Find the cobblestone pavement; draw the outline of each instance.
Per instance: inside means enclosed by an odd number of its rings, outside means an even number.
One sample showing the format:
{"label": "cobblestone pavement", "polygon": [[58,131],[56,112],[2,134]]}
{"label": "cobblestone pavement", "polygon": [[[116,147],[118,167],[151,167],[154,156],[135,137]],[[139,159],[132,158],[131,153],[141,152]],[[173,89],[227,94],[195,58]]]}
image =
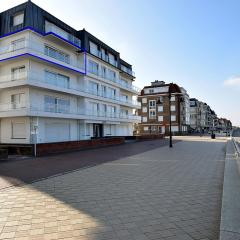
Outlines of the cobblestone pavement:
{"label": "cobblestone pavement", "polygon": [[0,239],[14,239],[18,240],[37,239],[47,239],[114,240],[152,240],[156,239],[181,240],[189,240],[194,239],[209,240],[218,239],[224,163],[225,140],[212,140],[202,137],[183,137],[183,141],[176,143],[172,150],[165,146],[130,155],[117,160],[58,176],[27,185],[11,187],[0,191]]}

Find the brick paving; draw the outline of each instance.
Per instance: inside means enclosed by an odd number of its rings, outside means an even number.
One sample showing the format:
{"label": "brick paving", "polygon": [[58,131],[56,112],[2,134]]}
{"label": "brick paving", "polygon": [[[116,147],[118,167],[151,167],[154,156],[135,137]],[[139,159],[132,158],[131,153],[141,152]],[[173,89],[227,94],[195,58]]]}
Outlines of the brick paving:
{"label": "brick paving", "polygon": [[37,182],[20,186],[14,186],[0,191],[0,239],[13,239],[17,240],[38,239],[50,239],[119,240],[152,240],[156,239],[179,240],[213,240],[218,239],[224,163],[224,153],[226,143],[224,139],[211,140],[203,137],[184,137],[182,141],[175,144],[172,150],[166,146],[156,147],[142,151],[127,154],[119,159],[114,156],[119,154],[112,151],[112,158],[116,161],[109,161],[92,167],[80,169],[60,176],[53,177]]}

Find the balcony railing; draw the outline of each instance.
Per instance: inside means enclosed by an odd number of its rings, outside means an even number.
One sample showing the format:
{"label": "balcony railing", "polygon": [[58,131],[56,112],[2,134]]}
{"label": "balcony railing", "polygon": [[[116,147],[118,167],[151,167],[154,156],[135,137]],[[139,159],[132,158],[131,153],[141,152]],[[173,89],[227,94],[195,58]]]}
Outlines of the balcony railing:
{"label": "balcony railing", "polygon": [[0,104],[0,113],[3,112],[14,112],[19,111],[17,112],[24,110],[30,112],[27,114],[31,115],[32,112],[37,112],[40,116],[42,112],[45,113],[51,113],[67,115],[78,115],[83,117],[84,118],[91,117],[113,119],[117,120],[119,119],[132,120],[136,120],[140,121],[140,116],[135,115],[131,114],[124,114],[117,112],[99,111],[95,111],[87,109],[83,110],[71,110],[70,107],[65,106],[67,105],[45,103],[42,107],[40,106],[32,106],[29,102],[25,101],[27,102],[15,103],[10,103]]}
{"label": "balcony railing", "polygon": [[114,78],[111,77],[107,74],[104,75],[99,72],[96,72],[94,73],[90,71],[88,71],[88,73],[93,74],[104,79],[108,80],[117,84],[122,88],[124,88],[128,90],[134,91],[135,92],[140,93],[141,89],[133,85],[129,84],[124,81],[120,79]]}
{"label": "balcony railing", "polygon": [[64,92],[67,89],[85,93],[90,94],[95,96],[99,96],[104,98],[113,100],[118,101],[121,103],[124,103],[128,105],[132,105],[137,107],[141,106],[139,102],[135,100],[129,100],[124,98],[120,96],[114,95],[109,94],[107,91],[103,91],[99,89],[98,90],[90,88],[91,87],[75,86],[71,86],[71,80],[70,78],[68,83],[62,82],[57,79],[53,82],[52,80],[47,78],[44,74],[44,72],[30,71],[24,71],[22,72],[14,73],[6,75],[1,75],[0,78],[0,84],[3,83],[10,83],[16,81],[26,81],[27,83],[31,83],[31,82],[36,84],[43,83],[49,85],[58,87],[63,89]]}
{"label": "balcony railing", "polygon": [[24,39],[24,37],[21,41],[21,39],[15,44],[13,44],[11,43],[5,46],[1,46],[0,49],[0,58],[2,57],[1,55],[9,53],[11,53],[19,51],[23,51],[25,50],[28,54],[28,50],[30,50],[30,53],[34,54],[35,53],[43,55],[47,57],[47,58],[51,58],[62,63],[79,69],[84,70],[84,62],[82,58],[82,62],[78,60],[78,61],[72,58],[74,57],[69,55],[70,58],[69,61],[63,61],[62,58],[60,58],[52,57],[46,54],[45,50],[45,46],[43,43],[32,40]]}

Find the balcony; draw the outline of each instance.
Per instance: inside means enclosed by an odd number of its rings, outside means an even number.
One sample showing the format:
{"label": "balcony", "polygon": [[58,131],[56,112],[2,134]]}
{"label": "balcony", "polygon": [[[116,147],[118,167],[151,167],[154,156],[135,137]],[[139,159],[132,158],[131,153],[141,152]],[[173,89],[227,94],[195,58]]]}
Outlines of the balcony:
{"label": "balcony", "polygon": [[141,89],[133,85],[129,84],[122,80],[121,79],[113,78],[107,74],[104,75],[99,72],[100,71],[94,72],[88,71],[89,74],[92,74],[96,76],[101,78],[102,79],[107,80],[111,82],[116,84],[119,87],[131,92],[133,92],[138,95],[141,91]]}
{"label": "balcony", "polygon": [[97,51],[93,50],[90,49],[90,53],[95,56],[112,65],[116,67],[118,67],[118,64],[116,60],[111,60],[107,54],[102,54],[102,53],[101,51]]}
{"label": "balcony", "polygon": [[79,119],[83,119],[88,120],[86,119],[105,121],[117,121],[132,122],[132,121],[136,122],[140,122],[141,120],[140,116],[138,116],[131,114],[125,115],[118,112],[115,113],[113,112],[95,111],[86,109],[84,110],[72,110],[66,105],[45,103],[43,106],[32,106],[28,101],[20,103],[12,103],[0,104],[0,117],[27,116],[35,116],[61,118]]}
{"label": "balcony", "polygon": [[78,61],[76,56],[69,55],[62,53],[64,52],[58,51],[55,55],[53,52],[47,51],[46,52],[46,47],[44,43],[32,40],[30,41],[24,38],[21,38],[15,42],[11,43],[6,46],[4,46],[0,47],[0,62],[6,60],[8,60],[14,58],[18,56],[22,56],[27,54],[38,59],[39,60],[48,62],[48,63],[56,65],[67,69],[70,70],[84,74],[85,74],[85,69],[84,56],[81,56]]}
{"label": "balcony", "polygon": [[53,81],[45,76],[44,72],[30,71],[23,71],[16,74],[0,75],[0,88],[14,87],[29,84],[27,85],[31,85],[43,88],[65,92],[79,96],[90,97],[97,99],[100,97],[107,101],[113,102],[117,104],[127,105],[126,106],[139,108],[141,106],[139,102],[132,100],[125,99],[120,96],[112,95],[105,91],[93,89],[89,87],[77,86],[78,85],[72,86],[71,81],[67,82],[59,81],[62,79],[56,79]]}

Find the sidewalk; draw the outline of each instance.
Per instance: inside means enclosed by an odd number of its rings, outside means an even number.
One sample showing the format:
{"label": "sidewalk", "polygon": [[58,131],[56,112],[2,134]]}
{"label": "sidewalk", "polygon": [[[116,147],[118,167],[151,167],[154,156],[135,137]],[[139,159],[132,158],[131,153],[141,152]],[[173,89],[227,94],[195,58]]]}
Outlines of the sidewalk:
{"label": "sidewalk", "polygon": [[[223,176],[226,139],[211,140],[207,138],[191,137],[183,137],[183,141],[176,143],[171,150],[168,146],[156,147],[145,151],[131,152],[123,157],[117,158],[118,152],[112,152],[113,161],[109,161],[92,167],[80,169],[70,173],[40,181],[29,185],[14,187],[0,191],[0,239],[73,239],[96,240],[106,239],[119,240],[151,240],[155,239],[184,240],[200,239],[205,240],[217,240],[219,229]],[[117,149],[121,152],[121,146]],[[92,155],[88,155],[90,161]]]}

